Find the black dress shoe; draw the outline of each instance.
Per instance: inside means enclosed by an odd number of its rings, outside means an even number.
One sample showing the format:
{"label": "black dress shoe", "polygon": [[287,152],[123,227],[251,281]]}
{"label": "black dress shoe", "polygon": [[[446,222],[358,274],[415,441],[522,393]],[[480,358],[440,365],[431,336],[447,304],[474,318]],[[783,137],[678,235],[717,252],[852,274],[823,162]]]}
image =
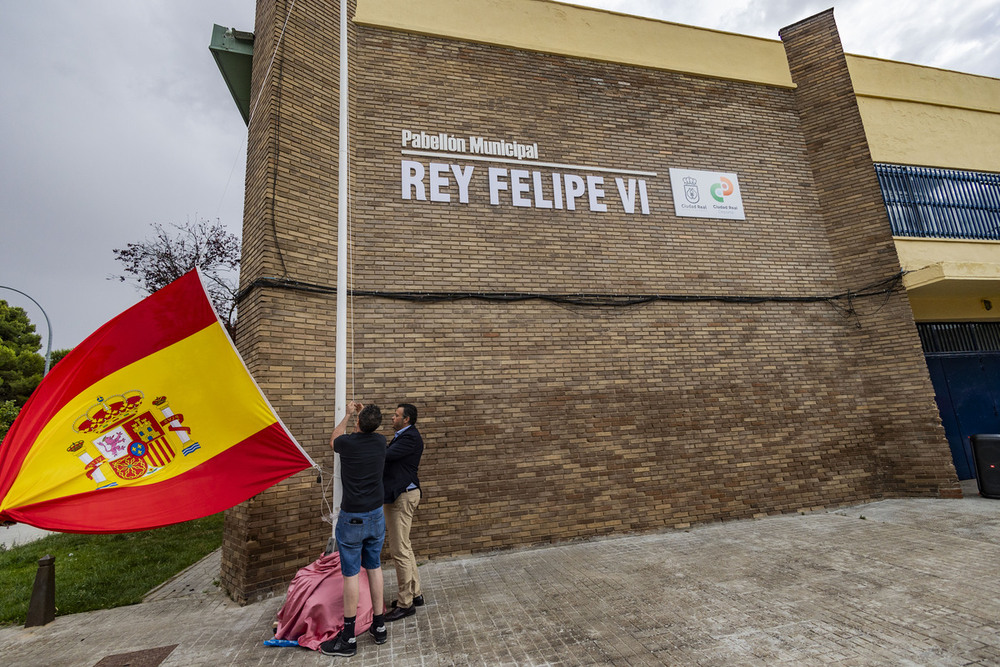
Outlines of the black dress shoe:
{"label": "black dress shoe", "polygon": [[386,614],[384,618],[385,622],[391,622],[416,614],[416,608],[414,604],[409,607],[405,607],[397,606]]}
{"label": "black dress shoe", "polygon": [[[422,595],[419,595],[413,598],[413,606],[424,606],[425,603]],[[391,601],[390,608],[394,609],[398,607],[398,600]]]}

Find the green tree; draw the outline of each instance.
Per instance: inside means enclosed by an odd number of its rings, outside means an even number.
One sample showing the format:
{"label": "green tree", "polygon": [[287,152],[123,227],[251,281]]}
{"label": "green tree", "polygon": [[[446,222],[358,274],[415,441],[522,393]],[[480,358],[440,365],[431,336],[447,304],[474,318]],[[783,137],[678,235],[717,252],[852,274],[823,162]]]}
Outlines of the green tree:
{"label": "green tree", "polygon": [[69,353],[72,349],[60,349],[56,350],[53,350],[50,355],[50,370]]}
{"label": "green tree", "polygon": [[0,443],[2,441],[19,412],[19,406],[12,400],[0,402]]}
{"label": "green tree", "polygon": [[[4,401],[0,401],[0,443],[4,438],[18,415],[21,407],[15,400],[8,400]],[[50,370],[63,358],[72,350],[69,349],[59,349],[51,352],[51,365]]]}
{"label": "green tree", "polygon": [[13,401],[19,407],[23,405],[42,378],[45,366],[44,357],[38,353],[41,347],[41,336],[35,333],[35,327],[22,308],[9,306],[6,301],[0,299],[0,402]]}

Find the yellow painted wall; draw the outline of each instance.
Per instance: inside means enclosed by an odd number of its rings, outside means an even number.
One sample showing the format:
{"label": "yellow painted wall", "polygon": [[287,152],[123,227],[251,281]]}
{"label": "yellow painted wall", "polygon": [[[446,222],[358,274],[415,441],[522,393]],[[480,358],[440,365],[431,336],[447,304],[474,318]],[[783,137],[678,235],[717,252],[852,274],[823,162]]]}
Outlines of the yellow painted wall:
{"label": "yellow painted wall", "polygon": [[962,295],[956,295],[944,297],[924,297],[909,290],[908,294],[915,321],[920,322],[952,322],[975,321],[995,321],[1000,320],[1000,290],[987,293],[993,309],[986,311],[982,297]]}
{"label": "yellow painted wall", "polygon": [[543,0],[358,0],[355,22],[362,24],[542,52],[784,87],[793,87],[783,47],[779,41],[716,31]]}
{"label": "yellow painted wall", "polygon": [[873,160],[877,162],[992,172],[1000,172],[1000,113],[988,112],[879,98],[859,97],[858,101]]}
{"label": "yellow painted wall", "polygon": [[1000,172],[1000,79],[851,55],[847,60],[873,159],[878,162],[995,172]]}
{"label": "yellow painted wall", "polygon": [[906,100],[934,105],[983,110],[1000,114],[1000,80],[991,78],[929,67],[848,54],[846,59],[856,93],[861,96]]}

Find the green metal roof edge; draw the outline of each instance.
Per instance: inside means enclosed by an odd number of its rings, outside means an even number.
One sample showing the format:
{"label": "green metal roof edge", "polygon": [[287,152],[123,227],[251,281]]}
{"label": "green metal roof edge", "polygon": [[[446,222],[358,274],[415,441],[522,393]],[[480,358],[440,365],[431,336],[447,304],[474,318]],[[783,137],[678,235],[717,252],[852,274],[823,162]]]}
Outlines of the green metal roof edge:
{"label": "green metal roof edge", "polygon": [[253,45],[254,37],[253,33],[240,31],[215,24],[213,28],[212,36],[209,48],[232,96],[246,124],[249,124]]}

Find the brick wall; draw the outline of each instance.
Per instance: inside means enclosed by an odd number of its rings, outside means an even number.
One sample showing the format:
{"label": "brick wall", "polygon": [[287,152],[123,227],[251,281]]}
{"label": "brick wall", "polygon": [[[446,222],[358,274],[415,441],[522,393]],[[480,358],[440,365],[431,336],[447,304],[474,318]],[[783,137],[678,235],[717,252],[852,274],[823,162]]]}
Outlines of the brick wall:
{"label": "brick wall", "polygon": [[[842,505],[897,492],[933,494],[956,483],[944,441],[905,296],[858,298],[849,317],[841,304],[795,301],[798,297],[837,294],[896,274],[887,223],[868,211],[847,231],[825,208],[840,205],[826,175],[808,109],[823,97],[808,98],[804,79],[795,91],[352,26],[351,212],[354,289],[371,293],[399,291],[561,294],[666,294],[689,298],[623,307],[572,306],[541,299],[510,302],[482,299],[417,302],[364,294],[353,297],[347,396],[393,408],[401,401],[416,403],[426,450],[420,472],[425,495],[412,530],[420,560],[595,536]],[[338,2],[328,0],[294,11],[249,136],[242,285],[267,276],[332,287],[336,279]],[[406,200],[399,195],[402,129],[539,142],[540,161],[649,171],[650,215],[491,206],[483,179],[472,181],[469,204]],[[241,305],[237,340],[251,370],[283,419],[319,464],[332,471],[335,299],[330,295],[264,286],[251,289]],[[305,472],[229,512],[223,562],[223,585],[244,602],[284,588],[295,570],[316,557],[330,533],[314,472]],[[669,167],[738,172],[748,216],[745,221],[680,218],[672,210]],[[259,0],[254,68],[255,98],[287,9],[285,0]],[[775,297],[758,303],[732,302],[734,296]],[[858,191],[869,207],[881,198],[869,189]],[[852,177],[872,167],[859,158]],[[819,46],[817,68],[831,55]],[[838,112],[818,124],[841,122]]]}
{"label": "brick wall", "polygon": [[[846,285],[851,280],[871,281],[901,270],[842,47],[832,9],[781,30],[796,90],[796,99],[824,227],[830,240],[835,269]],[[880,307],[882,316],[874,323],[859,327],[855,348],[857,373],[864,381],[866,405],[873,431],[872,445],[884,475],[887,493],[941,493],[948,496],[960,496],[957,479],[942,486],[942,471],[952,467],[949,450],[939,444],[945,439],[907,295],[901,290],[883,303],[859,304],[858,311]]]}

